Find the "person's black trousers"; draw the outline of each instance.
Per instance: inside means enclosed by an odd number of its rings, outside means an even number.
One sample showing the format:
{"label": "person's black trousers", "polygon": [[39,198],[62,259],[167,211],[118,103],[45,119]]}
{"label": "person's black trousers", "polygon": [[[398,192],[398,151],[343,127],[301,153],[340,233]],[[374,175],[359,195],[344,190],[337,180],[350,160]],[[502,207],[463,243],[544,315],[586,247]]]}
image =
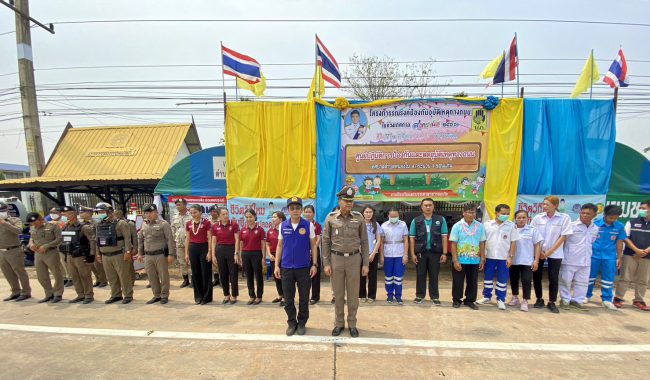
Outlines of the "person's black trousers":
{"label": "person's black trousers", "polygon": [[428,288],[431,299],[439,299],[439,291],[438,282],[440,267],[440,259],[443,253],[433,253],[428,251],[418,255],[418,262],[416,266],[417,275],[416,280],[416,297],[424,299],[426,297],[427,283],[427,275],[429,279],[429,284]]}
{"label": "person's black trousers", "polygon": [[514,296],[519,296],[519,282],[521,278],[521,282],[523,290],[523,299],[530,300],[531,294],[531,286],[533,275],[532,269],[530,265],[512,265],[509,269],[512,294]]}
{"label": "person's black trousers", "polygon": [[[249,298],[262,298],[264,290],[264,282],[262,264],[262,251],[243,251],[242,254],[243,267],[246,275]],[[255,283],[257,283],[257,288],[255,288]]]}
{"label": "person's black trousers", "polygon": [[[477,296],[477,292],[479,265],[477,264],[461,264],[463,270],[458,271],[452,266],[452,293],[453,301],[462,302],[466,304],[476,302]],[[465,298],[463,301],[463,292],[464,291]]]}
{"label": "person's black trousers", "polygon": [[[285,303],[284,309],[288,317],[287,321],[288,325],[293,327],[298,326],[305,326],[309,317],[309,295],[311,280],[309,272],[310,268],[291,269],[281,268],[281,274],[282,290],[284,295]],[[296,315],[295,298],[296,286],[298,290],[299,305],[297,317]]]}
{"label": "person's black trousers", "polygon": [[212,274],[212,263],[207,261],[206,257],[208,253],[208,243],[190,243],[188,248],[189,252],[190,265],[193,278],[193,287],[195,302],[201,302],[208,303],[213,301]]}
{"label": "person's black trousers", "polygon": [[277,292],[279,297],[284,297],[283,295],[282,280],[275,277],[274,274],[275,269],[276,265],[276,261],[271,260],[270,263],[271,276],[272,276],[275,282]]}
{"label": "person's black trousers", "polygon": [[544,261],[548,261],[548,268],[547,268],[549,284],[549,302],[556,302],[559,288],[559,275],[562,259],[549,258],[545,260],[540,259],[539,262],[538,270],[533,273],[533,279],[535,294],[537,299],[543,299],[542,280]]}
{"label": "person's black trousers", "polygon": [[320,299],[321,276],[322,264],[322,259],[320,253],[320,248],[317,248],[318,252],[317,258],[317,262],[318,266],[316,275],[311,279],[311,295],[310,299],[313,300],[319,301]]}
{"label": "person's black trousers", "polygon": [[377,293],[377,278],[378,270],[379,254],[376,254],[374,260],[369,263],[369,271],[368,276],[362,276],[360,280],[360,287],[359,298],[367,298],[375,300]]}
{"label": "person's black trousers", "polygon": [[238,287],[238,269],[235,260],[235,245],[217,245],[216,250],[216,255],[219,271],[219,277],[223,292],[225,297],[232,296],[237,298],[239,294]]}

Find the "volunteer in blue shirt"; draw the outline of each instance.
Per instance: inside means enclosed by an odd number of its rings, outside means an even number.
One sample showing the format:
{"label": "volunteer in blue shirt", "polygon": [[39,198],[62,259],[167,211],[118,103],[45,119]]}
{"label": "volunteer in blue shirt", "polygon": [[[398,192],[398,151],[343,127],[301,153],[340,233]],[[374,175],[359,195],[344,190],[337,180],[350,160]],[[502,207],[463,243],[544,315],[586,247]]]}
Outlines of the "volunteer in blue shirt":
{"label": "volunteer in blue shirt", "polygon": [[604,217],[595,221],[595,225],[599,228],[597,240],[593,243],[593,254],[591,262],[591,269],[589,279],[589,285],[587,293],[587,299],[590,299],[593,295],[594,284],[599,274],[601,275],[601,294],[602,304],[606,309],[614,311],[618,310],[613,303],[613,293],[614,283],[617,272],[621,265],[621,260],[623,255],[624,241],[628,238],[623,224],[617,220],[622,213],[622,208],[617,205],[607,205],[604,210]]}
{"label": "volunteer in blue shirt", "polygon": [[[291,197],[286,203],[291,218],[281,223],[276,254],[276,263],[274,277],[282,279],[282,286],[285,303],[284,309],[288,317],[286,334],[290,336],[294,334],[304,335],[306,331],[306,325],[309,315],[309,294],[312,278],[316,275],[318,262],[317,257],[315,225],[302,218],[302,200],[297,197]],[[299,296],[299,306],[298,313],[296,316],[295,297],[297,285]]]}

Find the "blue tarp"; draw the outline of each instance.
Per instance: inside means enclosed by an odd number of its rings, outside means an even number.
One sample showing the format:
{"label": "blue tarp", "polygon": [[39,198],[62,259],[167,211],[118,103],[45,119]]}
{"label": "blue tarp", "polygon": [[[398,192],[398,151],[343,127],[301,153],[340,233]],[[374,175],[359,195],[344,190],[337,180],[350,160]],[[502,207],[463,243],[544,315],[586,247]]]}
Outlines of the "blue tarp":
{"label": "blue tarp", "polygon": [[155,188],[154,193],[165,196],[174,195],[201,196],[226,196],[227,192],[225,179],[215,179],[218,178],[225,178],[225,146],[217,146],[196,152],[184,158],[171,167]]}
{"label": "blue tarp", "polygon": [[541,99],[524,99],[524,132],[519,190],[519,194],[553,194],[574,195],[607,194],[611,174],[616,135],[614,100]]}
{"label": "blue tarp", "polygon": [[316,199],[316,219],[322,224],[328,214],[338,203],[336,195],[342,186],[340,173],[341,163],[341,157],[340,153],[341,145],[341,111],[338,109],[316,104],[317,144],[317,178]]}

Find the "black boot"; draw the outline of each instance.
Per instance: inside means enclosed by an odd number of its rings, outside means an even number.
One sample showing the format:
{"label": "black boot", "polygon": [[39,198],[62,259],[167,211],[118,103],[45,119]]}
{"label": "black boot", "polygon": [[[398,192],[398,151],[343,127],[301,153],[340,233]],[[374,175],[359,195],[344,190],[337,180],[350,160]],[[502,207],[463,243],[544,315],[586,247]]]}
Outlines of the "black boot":
{"label": "black boot", "polygon": [[190,277],[189,285],[188,286],[189,288],[193,288],[194,287],[193,282],[193,277]]}
{"label": "black boot", "polygon": [[213,278],[212,287],[219,286],[220,284],[219,275],[217,274],[213,274]]}
{"label": "black boot", "polygon": [[180,284],[180,288],[184,288],[189,286],[189,276],[187,275],[183,275],[183,281],[181,285]]}

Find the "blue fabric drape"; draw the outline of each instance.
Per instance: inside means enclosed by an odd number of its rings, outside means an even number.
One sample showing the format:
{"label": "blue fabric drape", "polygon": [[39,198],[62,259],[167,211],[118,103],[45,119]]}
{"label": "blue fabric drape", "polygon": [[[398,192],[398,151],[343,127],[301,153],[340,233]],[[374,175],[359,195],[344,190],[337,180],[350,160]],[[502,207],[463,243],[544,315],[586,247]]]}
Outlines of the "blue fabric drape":
{"label": "blue fabric drape", "polygon": [[341,163],[341,110],[317,104],[316,106],[317,142],[316,141],[317,161],[316,215],[316,220],[322,224],[329,213],[338,203],[336,195],[342,186],[340,173]]}
{"label": "blue fabric drape", "polygon": [[606,194],[610,178],[616,138],[615,113],[613,100],[542,99],[524,99],[524,133],[519,190],[519,194],[552,194],[573,195]]}

